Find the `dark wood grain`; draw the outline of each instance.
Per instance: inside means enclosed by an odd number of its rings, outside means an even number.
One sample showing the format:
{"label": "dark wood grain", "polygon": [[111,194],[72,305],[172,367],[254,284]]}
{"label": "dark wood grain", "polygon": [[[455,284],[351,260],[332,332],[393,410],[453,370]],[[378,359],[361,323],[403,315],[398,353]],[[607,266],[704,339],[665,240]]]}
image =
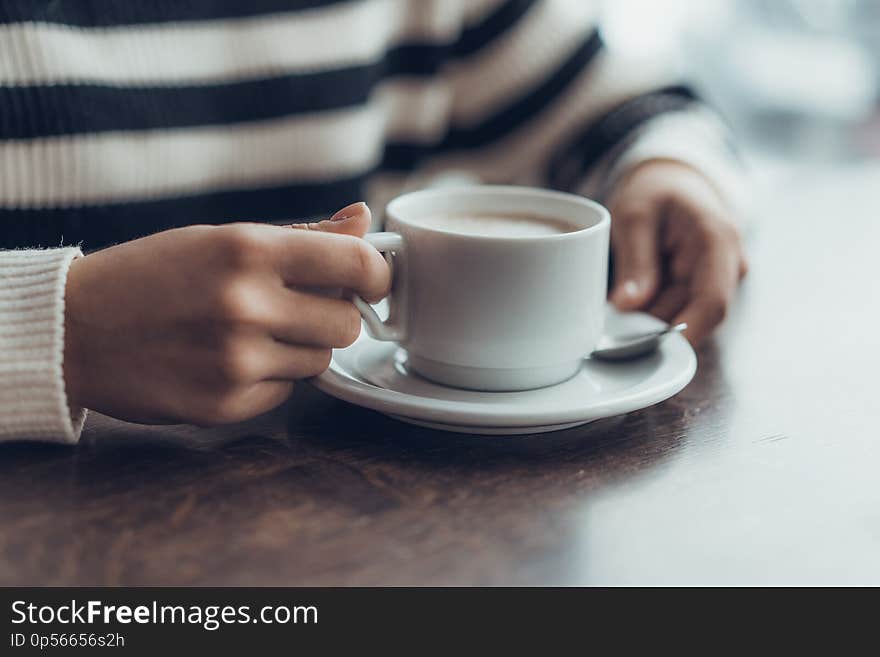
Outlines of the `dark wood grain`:
{"label": "dark wood grain", "polygon": [[373,584],[880,583],[880,417],[877,380],[880,324],[876,287],[880,238],[880,169],[807,174],[774,188],[762,205],[760,226],[751,240],[752,272],[732,317],[717,339],[701,351],[698,376],[680,395],[658,406],[621,418],[553,434],[512,438],[463,436],[412,427],[332,399],[303,384],[286,406],[246,424],[216,429],[133,426],[92,414],[81,444],[75,448],[18,443],[0,445],[0,585],[122,584],[239,585]]}

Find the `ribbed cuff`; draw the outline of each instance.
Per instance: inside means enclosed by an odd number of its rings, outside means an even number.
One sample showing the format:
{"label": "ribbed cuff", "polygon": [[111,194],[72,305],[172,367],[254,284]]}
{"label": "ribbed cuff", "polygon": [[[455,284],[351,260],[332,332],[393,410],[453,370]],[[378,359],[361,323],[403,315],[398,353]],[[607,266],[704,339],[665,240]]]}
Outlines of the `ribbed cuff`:
{"label": "ribbed cuff", "polygon": [[711,113],[702,108],[677,111],[651,119],[628,144],[606,174],[603,187],[603,195],[607,195],[617,182],[633,168],[646,161],[660,159],[674,160],[688,165],[703,174],[719,193],[731,209],[732,217],[742,223],[751,213],[748,195],[748,176],[745,166],[733,152],[727,127]]}
{"label": "ribbed cuff", "polygon": [[68,270],[73,259],[83,254],[77,247],[41,250],[0,251],[0,440],[35,440],[71,444],[78,442],[85,417],[85,409],[69,408],[63,376],[65,292]]}

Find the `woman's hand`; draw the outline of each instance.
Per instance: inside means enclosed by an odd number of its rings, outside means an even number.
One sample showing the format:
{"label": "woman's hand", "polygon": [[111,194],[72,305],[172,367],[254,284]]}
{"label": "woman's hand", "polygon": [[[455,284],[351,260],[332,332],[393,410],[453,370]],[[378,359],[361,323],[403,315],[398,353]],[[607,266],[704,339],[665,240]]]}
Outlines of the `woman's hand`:
{"label": "woman's hand", "polygon": [[244,223],[221,226],[195,226],[167,231],[99,251],[73,262],[67,282],[64,371],[69,403],[128,420],[149,423],[189,422],[207,425],[240,421],[275,407],[289,396],[294,380],[317,375],[328,367],[332,348],[349,346],[359,335],[362,320],[352,302],[315,293],[320,288],[342,288],[374,301],[384,296],[390,284],[389,268],[381,255],[361,239],[371,220],[365,204],[354,204],[308,230],[292,230],[287,227]]}
{"label": "woman's hand", "polygon": [[620,310],[644,310],[666,321],[687,323],[686,337],[695,345],[703,341],[724,319],[733,300],[738,283],[748,270],[739,233],[720,195],[700,173],[686,165],[667,160],[653,160],[637,166],[617,184],[609,200],[612,217],[611,245],[614,256],[614,278],[610,299]]}

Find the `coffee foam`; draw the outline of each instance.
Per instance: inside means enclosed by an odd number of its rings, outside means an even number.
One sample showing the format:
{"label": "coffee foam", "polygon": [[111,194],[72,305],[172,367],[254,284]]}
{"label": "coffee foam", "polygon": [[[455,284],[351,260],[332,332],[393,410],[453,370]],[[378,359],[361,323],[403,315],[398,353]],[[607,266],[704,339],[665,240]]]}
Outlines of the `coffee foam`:
{"label": "coffee foam", "polygon": [[504,237],[538,237],[563,234],[579,230],[578,226],[556,218],[526,214],[504,213],[476,213],[449,213],[429,215],[412,222],[425,227],[472,235]]}

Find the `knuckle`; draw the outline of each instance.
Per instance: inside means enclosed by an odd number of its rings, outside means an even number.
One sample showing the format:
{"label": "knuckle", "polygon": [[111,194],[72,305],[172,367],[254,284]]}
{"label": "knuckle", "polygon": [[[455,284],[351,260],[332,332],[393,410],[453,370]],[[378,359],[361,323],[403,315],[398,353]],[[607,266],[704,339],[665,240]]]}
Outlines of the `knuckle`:
{"label": "knuckle", "polygon": [[738,227],[725,217],[712,214],[708,214],[703,216],[698,225],[699,230],[707,237],[711,240],[726,244],[739,246],[741,242],[741,235]]}
{"label": "knuckle", "polygon": [[218,377],[223,382],[229,384],[235,384],[248,382],[259,378],[256,371],[257,363],[256,353],[248,345],[236,340],[230,340],[222,348],[216,364]]}
{"label": "knuckle", "polygon": [[262,248],[262,242],[253,226],[245,224],[233,224],[226,226],[218,227],[218,245],[219,254],[225,264],[236,269],[248,267],[261,258]]}
{"label": "knuckle", "polygon": [[726,299],[720,295],[716,294],[707,298],[705,305],[705,309],[707,318],[712,325],[716,325],[721,323],[727,318],[729,307]]}
{"label": "knuckle", "polygon": [[218,314],[221,319],[234,323],[248,323],[260,321],[261,311],[255,289],[245,281],[233,278],[222,285],[219,291],[216,305]]}

